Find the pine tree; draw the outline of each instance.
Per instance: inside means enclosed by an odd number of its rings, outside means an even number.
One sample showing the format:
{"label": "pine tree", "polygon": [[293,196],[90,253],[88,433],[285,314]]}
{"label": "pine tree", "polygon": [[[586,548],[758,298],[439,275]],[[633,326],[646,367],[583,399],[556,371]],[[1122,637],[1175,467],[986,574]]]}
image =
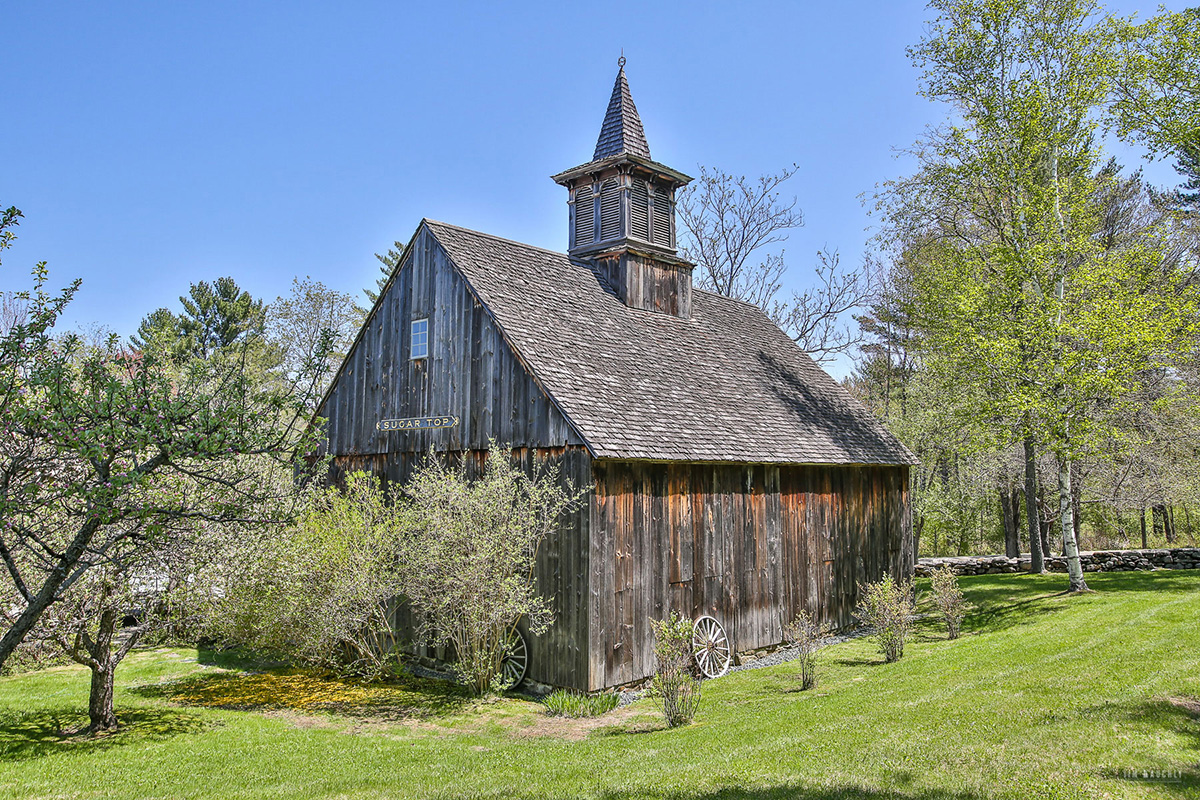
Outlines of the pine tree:
{"label": "pine tree", "polygon": [[367,307],[355,305],[356,312],[365,319],[390,279],[392,274],[400,265],[404,257],[406,248],[403,242],[395,241],[386,254],[374,254],[376,259],[380,262],[381,277],[376,279],[376,289],[366,288],[363,291],[369,301]]}
{"label": "pine tree", "polygon": [[177,314],[163,307],[143,318],[136,334],[130,337],[132,345],[142,350],[150,349],[168,356],[178,363],[194,358],[206,359],[235,345],[261,340],[265,321],[265,309],[262,301],[253,299],[249,292],[242,290],[231,277],[221,277],[212,284],[205,281],[191,285],[188,295],[179,297],[184,312]]}

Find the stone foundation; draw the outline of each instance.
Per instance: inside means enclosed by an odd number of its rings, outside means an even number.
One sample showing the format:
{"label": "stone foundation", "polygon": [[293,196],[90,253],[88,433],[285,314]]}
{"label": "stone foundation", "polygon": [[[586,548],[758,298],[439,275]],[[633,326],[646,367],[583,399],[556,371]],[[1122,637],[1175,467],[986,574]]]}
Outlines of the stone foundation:
{"label": "stone foundation", "polygon": [[[1173,548],[1171,549],[1088,551],[1080,553],[1081,564],[1085,572],[1152,570],[1157,569],[1200,569],[1200,548]],[[1021,558],[1009,558],[1002,556],[982,556],[927,558],[919,559],[913,573],[918,577],[928,577],[932,571],[948,564],[960,575],[999,574],[1026,572],[1030,571],[1030,560],[1028,554],[1022,554]],[[1066,559],[1058,555],[1047,557],[1045,562],[1047,571],[1065,573],[1067,569]]]}

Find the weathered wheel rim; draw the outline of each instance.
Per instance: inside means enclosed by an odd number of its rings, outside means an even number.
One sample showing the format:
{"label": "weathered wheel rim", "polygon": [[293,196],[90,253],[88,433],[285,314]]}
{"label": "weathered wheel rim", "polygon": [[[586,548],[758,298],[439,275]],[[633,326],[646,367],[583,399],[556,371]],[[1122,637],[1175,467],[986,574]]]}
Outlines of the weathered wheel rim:
{"label": "weathered wheel rim", "polygon": [[732,652],[728,638],[722,625],[713,617],[704,614],[696,620],[693,627],[693,656],[698,669],[705,678],[718,678],[727,673],[732,661]]}
{"label": "weathered wheel rim", "polygon": [[506,688],[515,688],[525,679],[528,670],[529,652],[528,644],[523,634],[518,630],[512,630],[504,656],[501,662],[501,680]]}

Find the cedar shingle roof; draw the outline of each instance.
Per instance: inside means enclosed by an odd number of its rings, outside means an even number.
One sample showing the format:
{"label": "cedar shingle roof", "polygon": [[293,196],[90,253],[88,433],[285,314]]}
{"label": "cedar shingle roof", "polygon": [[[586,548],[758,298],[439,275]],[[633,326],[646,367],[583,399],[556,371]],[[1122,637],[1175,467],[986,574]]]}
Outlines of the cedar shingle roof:
{"label": "cedar shingle roof", "polygon": [[619,70],[592,160],[597,161],[620,154],[630,154],[650,159],[650,153],[640,118],[631,96],[625,74],[622,66]]}
{"label": "cedar shingle roof", "polygon": [[694,291],[691,319],[630,308],[615,296],[587,261],[438,222],[423,222],[468,280],[513,347],[599,458],[794,463],[892,464],[916,463],[916,458],[865,409],[811,360],[758,307],[703,291]]}

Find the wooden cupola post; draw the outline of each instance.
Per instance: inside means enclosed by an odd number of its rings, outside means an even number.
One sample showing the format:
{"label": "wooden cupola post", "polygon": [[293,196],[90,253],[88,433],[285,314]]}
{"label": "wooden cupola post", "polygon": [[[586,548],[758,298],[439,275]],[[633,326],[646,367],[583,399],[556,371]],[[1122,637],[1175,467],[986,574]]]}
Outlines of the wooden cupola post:
{"label": "wooden cupola post", "polygon": [[693,180],[688,176],[652,160],[643,127],[628,86],[622,59],[592,160],[552,177],[569,191],[569,256],[593,261],[606,276],[617,296],[629,307],[687,318],[691,316],[692,264],[677,256],[675,209],[676,191]]}

